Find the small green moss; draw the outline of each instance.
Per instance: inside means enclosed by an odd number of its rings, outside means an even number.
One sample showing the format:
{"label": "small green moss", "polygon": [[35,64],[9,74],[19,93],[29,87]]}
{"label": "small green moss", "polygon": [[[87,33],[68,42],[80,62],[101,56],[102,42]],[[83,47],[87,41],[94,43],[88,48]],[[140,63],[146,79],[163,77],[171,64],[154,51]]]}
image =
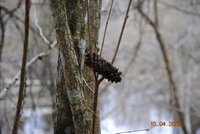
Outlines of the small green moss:
{"label": "small green moss", "polygon": [[69,20],[69,25],[71,32],[72,35],[74,36],[76,34],[77,30],[77,25],[78,17],[74,14],[72,14],[70,19]]}
{"label": "small green moss", "polygon": [[86,24],[83,22],[84,23],[81,28],[80,36],[82,39],[86,39],[87,37],[87,31]]}

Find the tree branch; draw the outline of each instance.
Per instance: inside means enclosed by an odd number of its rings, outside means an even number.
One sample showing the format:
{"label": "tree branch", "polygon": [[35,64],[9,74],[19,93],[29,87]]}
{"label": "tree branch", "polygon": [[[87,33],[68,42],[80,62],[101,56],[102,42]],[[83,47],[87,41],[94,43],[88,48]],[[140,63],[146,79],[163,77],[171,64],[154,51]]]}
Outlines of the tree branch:
{"label": "tree branch", "polygon": [[112,0],[111,3],[108,15],[106,22],[106,26],[105,27],[103,36],[101,49],[100,52],[100,56],[101,56],[103,51],[105,39],[107,31],[108,24],[109,22],[112,9],[114,1],[115,0]]}
{"label": "tree branch", "polygon": [[133,0],[129,0],[129,1],[126,13],[123,24],[120,34],[118,41],[118,43],[114,54],[113,58],[111,62],[113,64],[116,58],[118,52],[119,46],[120,48],[121,41],[123,34],[126,24],[127,20],[129,16],[128,16],[132,1]]}
{"label": "tree branch", "polygon": [[30,6],[30,2],[31,1],[27,0],[25,2],[25,27],[24,31],[25,29],[25,33],[24,46],[23,51],[22,64],[21,73],[20,84],[18,98],[17,106],[16,111],[13,127],[12,134],[17,134],[18,126],[20,118],[20,113],[22,108],[22,104],[24,92],[25,77],[26,71],[26,64],[28,48],[29,39],[28,41],[29,35],[29,14]]}
{"label": "tree branch", "polygon": [[[51,48],[49,48],[46,50],[40,53],[35,56],[30,60],[28,61],[26,65],[26,69],[29,67],[38,60],[39,60],[45,56],[47,56],[54,47],[55,47],[57,43],[56,39],[51,45]],[[0,100],[2,100],[5,96],[7,92],[18,80],[20,75],[21,75],[21,71],[19,70],[13,78],[11,83],[4,88],[0,93]]]}
{"label": "tree branch", "polygon": [[138,132],[149,131],[154,128],[156,127],[151,127],[149,128],[137,130],[133,130],[127,131],[116,133],[114,134],[119,134],[132,133]]}
{"label": "tree branch", "polygon": [[[165,65],[168,78],[170,84],[170,88],[171,88],[173,94],[172,95],[174,100],[175,106],[178,108],[176,109],[181,109],[181,108],[178,98],[177,94],[178,90],[177,92],[177,87],[175,81],[173,77],[172,69],[170,67],[170,63],[165,46],[164,42],[159,31],[158,24],[157,26],[158,22],[157,23],[152,21],[149,16],[146,16],[148,15],[144,13],[142,9],[142,5],[138,5],[138,10],[142,17],[147,20],[147,21],[152,27],[155,33],[157,41],[158,41],[163,57],[163,58]],[[184,122],[184,116],[182,112],[177,112],[178,115],[181,122],[183,122],[182,129],[185,134],[187,134],[188,133]],[[157,4],[154,4],[154,6],[157,6]],[[154,14],[157,15],[157,13]],[[156,8],[158,7],[153,7]],[[155,11],[157,11],[156,9]],[[155,18],[157,18],[156,16]]]}
{"label": "tree branch", "polygon": [[177,11],[181,13],[183,13],[187,15],[190,15],[199,17],[199,14],[198,13],[187,10],[184,9],[179,7],[172,4],[170,4],[164,0],[159,0],[158,2],[163,5]]}
{"label": "tree branch", "polygon": [[36,6],[32,6],[34,7],[34,16],[35,24],[39,31],[39,33],[41,37],[48,46],[50,49],[51,45],[50,47],[50,42],[45,36],[42,29],[38,23],[39,20],[38,19],[36,8]]}

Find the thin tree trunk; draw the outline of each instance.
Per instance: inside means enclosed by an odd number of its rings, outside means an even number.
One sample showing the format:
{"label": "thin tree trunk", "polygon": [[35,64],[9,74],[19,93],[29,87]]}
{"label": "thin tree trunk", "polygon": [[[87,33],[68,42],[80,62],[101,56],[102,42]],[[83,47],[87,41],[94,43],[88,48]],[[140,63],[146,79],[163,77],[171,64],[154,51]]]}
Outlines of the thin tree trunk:
{"label": "thin tree trunk", "polygon": [[25,34],[23,50],[22,62],[21,73],[20,82],[18,98],[16,109],[16,112],[14,121],[13,125],[12,134],[16,134],[18,133],[18,129],[20,118],[21,111],[22,107],[22,104],[24,96],[23,97],[24,93],[24,89],[26,70],[26,65],[28,49],[29,39],[29,16],[30,6],[30,2],[31,1],[27,0],[25,2],[25,20],[24,24],[25,26],[24,30]]}
{"label": "thin tree trunk", "polygon": [[[93,93],[83,84],[82,79],[83,75],[85,79],[92,88],[94,87],[94,77],[89,69],[85,68],[82,75],[80,70],[79,53],[75,53],[75,47],[76,43],[82,39],[87,40],[85,36],[86,24],[84,19],[86,14],[86,2],[81,0],[52,0],[50,5],[53,15],[53,19],[55,26],[59,52],[57,72],[57,76],[56,81],[57,81],[56,88],[56,107],[54,123],[54,134],[86,134],[91,133],[92,127],[92,120],[93,112],[91,111],[93,103]],[[92,32],[92,38],[96,43],[98,39],[99,21],[99,1],[98,3],[95,2],[100,0],[95,0],[94,3],[92,1],[91,9],[93,6],[98,7],[98,10],[92,12],[91,16],[97,14],[98,15],[92,23],[93,25],[98,24]],[[95,22],[98,21],[98,23]]]}
{"label": "thin tree trunk", "polygon": [[[91,34],[90,38],[91,45],[93,45],[92,49],[93,48],[94,50],[92,51],[96,52],[97,50],[98,39],[99,35],[100,21],[100,12],[101,4],[101,0],[91,0],[89,4],[90,16],[90,30],[91,28],[90,34]],[[94,134],[98,134],[102,133],[100,131],[100,117],[98,105],[98,101],[97,103],[97,107],[95,115],[90,118],[92,119],[93,117],[92,126],[92,130]],[[94,95],[92,99],[90,96],[90,100],[88,99],[90,101],[92,102],[92,106],[91,104],[93,110],[95,111],[94,102],[95,104]],[[93,89],[99,88],[97,87],[100,85],[96,85],[98,84],[96,80],[96,84],[95,82],[94,76],[93,78]],[[89,95],[91,92],[89,90],[85,90],[89,92],[90,92],[90,93],[87,94]],[[87,75],[92,75],[92,74],[94,75],[95,74],[91,73]],[[95,120],[95,123],[94,122]]]}

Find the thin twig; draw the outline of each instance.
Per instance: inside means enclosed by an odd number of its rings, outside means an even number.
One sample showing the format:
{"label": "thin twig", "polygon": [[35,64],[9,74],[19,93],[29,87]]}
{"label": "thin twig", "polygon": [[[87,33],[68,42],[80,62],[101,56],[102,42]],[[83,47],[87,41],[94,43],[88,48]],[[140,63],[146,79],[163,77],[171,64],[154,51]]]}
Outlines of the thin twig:
{"label": "thin twig", "polygon": [[156,127],[151,127],[149,128],[137,130],[126,131],[117,133],[114,134],[119,134],[132,133],[145,131],[149,131],[154,128]]}
{"label": "thin twig", "polygon": [[104,79],[104,77],[101,77],[98,81],[99,85]]}
{"label": "thin twig", "polygon": [[89,90],[90,88],[90,90],[94,95],[94,91],[89,85],[86,81],[84,77],[82,77],[83,80],[85,84],[88,88]]}
{"label": "thin twig", "polygon": [[20,28],[20,26],[17,21],[12,21],[15,26],[15,27],[18,31],[20,33],[22,40],[24,36],[24,34],[22,28]]}
{"label": "thin twig", "polygon": [[[118,51],[121,41],[123,34],[126,24],[127,20],[129,16],[128,16],[130,8],[132,1],[133,0],[130,0],[127,8],[126,14],[124,20],[124,21],[120,35],[117,46],[115,53],[112,60],[112,64],[114,63],[116,56],[118,52]],[[98,78],[99,77],[95,76],[95,88],[94,103],[94,113],[97,113],[98,109],[98,93],[99,95],[98,91],[99,85],[104,79],[104,77],[103,77],[98,80]],[[93,116],[93,133],[95,132],[96,124],[97,126],[96,121],[97,123],[96,119],[97,120],[96,116]],[[102,47],[101,52],[102,54],[103,45],[102,43]],[[110,10],[112,9],[112,5],[111,4],[111,8]],[[108,19],[109,21],[109,18]]]}
{"label": "thin twig", "polygon": [[120,46],[121,41],[123,34],[126,24],[127,20],[129,16],[128,16],[132,1],[133,0],[129,0],[128,8],[127,9],[123,24],[120,35],[118,42],[117,47],[116,49],[111,63],[113,64],[116,58],[118,51],[118,50]]}
{"label": "thin twig", "polygon": [[18,126],[20,118],[20,115],[22,104],[24,92],[25,75],[26,73],[26,63],[28,50],[28,46],[29,40],[28,42],[29,32],[29,15],[30,5],[29,0],[26,0],[25,3],[25,25],[24,23],[25,27],[25,33],[24,46],[23,50],[22,65],[21,72],[20,85],[19,89],[18,100],[17,104],[15,117],[13,127],[12,134],[17,134]]}
{"label": "thin twig", "polygon": [[3,13],[3,17],[5,14],[9,14],[12,15],[21,7],[23,0],[19,0],[16,7],[11,10],[9,10],[9,9],[5,7],[0,5],[0,9],[4,9],[2,10],[6,11],[4,15]]}
{"label": "thin twig", "polygon": [[194,6],[193,4],[191,5],[195,13],[197,14],[198,18],[200,18],[200,14]]}
{"label": "thin twig", "polygon": [[158,8],[157,4],[157,0],[155,0],[153,1],[154,7],[154,15],[155,13],[154,18],[155,25],[159,27],[158,20],[158,9],[156,8]]}
{"label": "thin twig", "polygon": [[[126,24],[127,20],[129,16],[128,16],[130,8],[132,1],[133,0],[130,0],[128,6],[124,20],[124,22],[121,30],[120,35],[116,49],[111,63],[113,64],[116,58],[118,51],[118,50],[120,46],[121,41],[123,34]],[[101,77],[98,81],[99,85],[104,79],[104,77]],[[103,43],[102,46],[103,48]],[[102,47],[101,50],[103,49]]]}
{"label": "thin twig", "polygon": [[0,11],[0,25],[1,31],[1,35],[0,39],[1,37],[0,42],[0,62],[1,60],[1,56],[4,44],[5,36],[5,32],[6,24],[3,19],[2,12],[1,8]]}
{"label": "thin twig", "polygon": [[42,29],[39,24],[38,22],[39,20],[37,15],[36,6],[34,6],[34,16],[35,24],[39,31],[40,36],[42,37],[44,41],[48,46],[49,48],[50,46],[50,42],[45,36]]}
{"label": "thin twig", "polygon": [[98,111],[98,99],[99,89],[99,85],[100,83],[98,81],[97,75],[95,75],[95,86],[94,101],[93,106],[94,110],[93,121],[93,134],[95,134],[96,130],[98,124],[97,123],[98,116],[96,116]]}
{"label": "thin twig", "polygon": [[[178,11],[178,12],[183,13],[187,15],[197,16],[198,18],[199,14],[198,13],[187,10],[184,9],[169,3],[165,0],[159,0],[158,2],[163,5],[170,8],[171,9]],[[186,7],[186,9],[187,9],[187,8]]]}
{"label": "thin twig", "polygon": [[86,106],[87,110],[89,110],[93,115],[97,116],[92,109],[88,106]]}
{"label": "thin twig", "polygon": [[[140,33],[139,31],[140,36],[135,47],[133,47],[133,53],[134,53],[128,64],[126,66],[123,72],[123,77],[125,77],[127,73],[132,66],[131,65],[135,63],[137,57],[142,44],[143,33],[141,29],[142,27],[141,26],[143,25],[140,25]],[[105,87],[101,89],[100,94],[101,96],[106,90],[107,88],[108,90],[109,85],[110,87],[112,83],[108,83],[104,86]],[[104,79],[101,79],[100,79],[99,82],[100,83],[102,82],[100,81]]]}
{"label": "thin twig", "polygon": [[100,56],[101,56],[103,51],[105,39],[107,31],[107,29],[110,17],[113,5],[114,1],[115,0],[112,0],[111,3],[111,4],[108,15],[105,28],[104,31],[102,42],[101,51],[100,52]]}
{"label": "thin twig", "polygon": [[[26,69],[38,60],[45,56],[49,54],[52,49],[56,46],[57,42],[57,40],[56,40],[51,44],[51,48],[49,48],[46,50],[40,53],[35,56],[29,61],[28,61],[26,65]],[[10,84],[6,86],[7,87],[3,89],[0,93],[0,100],[2,100],[5,96],[8,90],[18,81],[19,77],[21,74],[20,69],[13,78]]]}
{"label": "thin twig", "polygon": [[[51,49],[54,48],[57,43],[57,40],[56,40],[50,45],[50,41],[44,36],[42,28],[39,26],[38,22],[39,21],[35,21],[35,24],[38,29],[39,29],[41,38],[45,41],[44,42],[48,44],[48,46],[50,46],[48,49],[38,54],[34,57],[28,62],[27,61],[26,69],[39,59],[40,59],[45,56],[49,54]],[[20,70],[19,70],[12,80],[12,82],[5,88],[0,92],[0,100],[4,98],[6,94],[7,91],[17,82],[19,77],[21,73]],[[36,20],[38,19],[35,13],[35,18]]]}
{"label": "thin twig", "polygon": [[[18,16],[14,13],[16,12],[13,12],[4,7],[0,5],[0,9],[4,11],[6,13],[2,15],[7,15],[10,17],[6,17],[5,23],[6,22],[11,18],[13,21],[18,21],[23,24],[24,24],[24,23],[23,19],[22,19]],[[34,28],[30,25],[29,27],[34,34]],[[16,11],[16,10],[15,9],[15,11]]]}

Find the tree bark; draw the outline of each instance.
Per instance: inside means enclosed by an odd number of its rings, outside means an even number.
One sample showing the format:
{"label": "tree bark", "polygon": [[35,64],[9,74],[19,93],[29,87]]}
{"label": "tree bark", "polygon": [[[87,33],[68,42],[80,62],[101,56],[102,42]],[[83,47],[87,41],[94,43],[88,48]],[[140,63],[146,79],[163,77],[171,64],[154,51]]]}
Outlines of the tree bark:
{"label": "tree bark", "polygon": [[63,70],[60,56],[59,54],[58,61],[57,71],[56,86],[56,108],[54,120],[54,133],[57,134],[73,134],[75,133],[74,124],[73,126],[72,112],[70,108],[70,104],[67,95],[67,90],[65,84]]}
{"label": "tree bark", "polygon": [[[80,0],[51,0],[50,6],[52,11],[53,19],[56,31],[56,35],[58,43],[59,54],[58,61],[56,84],[56,106],[54,122],[54,134],[88,134],[92,132],[92,122],[93,112],[91,111],[93,104],[93,93],[84,85],[83,85],[81,72],[80,71],[80,63],[77,57],[79,57],[75,51],[75,41],[82,39],[88,40],[85,37],[86,33],[84,33],[86,28],[86,23],[85,19],[86,11],[86,1]],[[92,18],[91,21],[92,21],[91,26],[93,29],[91,33],[93,45],[96,47],[96,44],[98,40],[99,20],[100,22],[99,11],[100,7],[99,0],[93,0],[90,7],[92,12],[90,17]],[[94,77],[91,70],[86,67],[83,71],[83,76],[91,87],[94,89]],[[98,131],[100,130],[98,126]]]}
{"label": "tree bark", "polygon": [[[62,95],[58,95],[60,94],[62,90],[58,90],[56,95],[61,96],[61,100],[60,97],[57,97],[57,109],[64,107],[67,109],[70,107],[70,112],[71,110],[72,115],[70,115],[73,122],[74,130],[75,134],[86,134],[90,131],[88,126],[87,125],[87,116],[86,105],[85,107],[83,92],[82,87],[80,82],[80,78],[79,67],[74,48],[70,30],[69,28],[67,15],[66,12],[66,1],[64,0],[52,0],[50,6],[51,6],[54,23],[56,31],[56,35],[59,47],[60,57],[61,64],[63,73],[64,81],[64,86],[61,86],[61,88],[66,87],[66,90],[67,96],[63,96],[64,97],[68,97],[69,103],[63,102],[62,98]],[[64,127],[62,131],[63,132],[65,133],[71,133],[71,130],[68,132],[68,128]],[[61,79],[57,79],[57,83],[62,83]],[[56,112],[57,119],[60,119],[59,118]],[[59,129],[54,129],[57,130]]]}

